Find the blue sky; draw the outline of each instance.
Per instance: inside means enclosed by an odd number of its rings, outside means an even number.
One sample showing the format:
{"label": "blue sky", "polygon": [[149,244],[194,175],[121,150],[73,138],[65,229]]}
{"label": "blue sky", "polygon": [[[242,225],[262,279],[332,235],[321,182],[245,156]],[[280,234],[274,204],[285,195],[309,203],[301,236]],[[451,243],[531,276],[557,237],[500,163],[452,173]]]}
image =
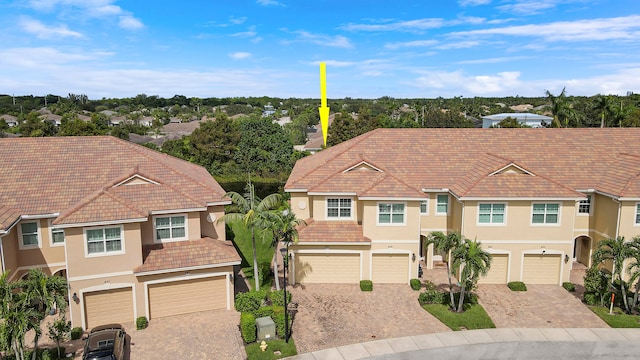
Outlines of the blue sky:
{"label": "blue sky", "polygon": [[319,61],[327,63],[327,93],[329,98],[375,98],[383,96],[419,98],[454,97],[544,96],[545,89],[558,94],[565,86],[569,95],[624,94],[628,91],[640,92],[640,0],[603,1],[591,0],[393,0],[211,0],[207,1],[127,0],[0,0],[0,93],[22,95],[85,93],[92,99],[107,97],[131,97],[141,93],[169,97],[177,94],[194,97],[261,96],[319,98]]}

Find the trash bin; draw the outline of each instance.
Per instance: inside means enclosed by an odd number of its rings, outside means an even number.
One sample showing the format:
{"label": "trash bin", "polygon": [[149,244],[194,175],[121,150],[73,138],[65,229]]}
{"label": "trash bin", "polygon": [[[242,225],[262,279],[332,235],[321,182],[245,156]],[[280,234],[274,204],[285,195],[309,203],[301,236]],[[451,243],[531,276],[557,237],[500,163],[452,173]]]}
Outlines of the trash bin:
{"label": "trash bin", "polygon": [[256,319],[257,337],[258,341],[271,339],[275,338],[276,333],[275,330],[275,324],[271,317],[267,316],[268,317],[261,317]]}

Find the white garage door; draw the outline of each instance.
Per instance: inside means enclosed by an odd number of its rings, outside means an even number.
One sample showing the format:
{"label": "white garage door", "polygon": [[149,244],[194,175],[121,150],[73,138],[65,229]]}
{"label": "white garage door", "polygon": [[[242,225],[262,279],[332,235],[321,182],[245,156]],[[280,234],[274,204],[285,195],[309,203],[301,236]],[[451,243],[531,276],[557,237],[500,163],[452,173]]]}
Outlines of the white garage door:
{"label": "white garage door", "polygon": [[103,291],[84,293],[84,301],[87,330],[96,326],[113,323],[122,323],[134,321],[134,312],[132,292],[132,288],[121,288]]}
{"label": "white garage door", "polygon": [[295,279],[296,283],[358,283],[360,280],[360,254],[338,254],[334,253],[312,254],[302,254],[296,254],[295,259]]}
{"label": "white garage door", "polygon": [[509,258],[507,254],[492,254],[492,260],[490,269],[487,275],[483,277],[480,277],[478,283],[483,284],[507,284],[508,262]]}
{"label": "white garage door", "polygon": [[372,259],[372,281],[375,283],[408,283],[409,279],[409,254],[373,254]]}
{"label": "white garage door", "polygon": [[227,308],[227,276],[218,276],[186,280],[182,281],[154,284],[148,285],[150,319],[194,312]]}
{"label": "white garage door", "polygon": [[523,282],[526,284],[559,284],[561,263],[561,256],[556,254],[528,254],[524,256],[523,273]]}

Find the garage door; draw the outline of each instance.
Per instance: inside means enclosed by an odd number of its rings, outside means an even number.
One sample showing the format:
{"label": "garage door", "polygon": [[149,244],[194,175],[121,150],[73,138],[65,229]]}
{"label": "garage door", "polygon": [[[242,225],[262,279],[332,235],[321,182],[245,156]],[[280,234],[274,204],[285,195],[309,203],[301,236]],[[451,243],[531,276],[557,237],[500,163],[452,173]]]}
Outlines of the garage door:
{"label": "garage door", "polygon": [[132,290],[131,288],[120,288],[110,290],[86,293],[84,295],[84,303],[87,328],[90,329],[96,326],[113,323],[122,323],[134,321],[134,316]]}
{"label": "garage door", "polygon": [[483,277],[480,277],[478,283],[483,284],[507,284],[508,262],[509,259],[507,254],[492,254],[492,260],[490,269],[487,275]]}
{"label": "garage door", "polygon": [[226,276],[217,276],[212,277],[193,279],[182,281],[154,284],[148,285],[150,319],[194,312],[227,308],[227,287]]}
{"label": "garage door", "polygon": [[372,281],[375,283],[407,283],[409,280],[409,254],[374,254],[372,257]]}
{"label": "garage door", "polygon": [[360,254],[296,254],[295,259],[295,281],[298,283],[358,283],[360,280]]}
{"label": "garage door", "polygon": [[561,256],[553,254],[539,254],[533,255],[529,254],[524,256],[523,275],[523,282],[526,284],[559,284],[561,261]]}

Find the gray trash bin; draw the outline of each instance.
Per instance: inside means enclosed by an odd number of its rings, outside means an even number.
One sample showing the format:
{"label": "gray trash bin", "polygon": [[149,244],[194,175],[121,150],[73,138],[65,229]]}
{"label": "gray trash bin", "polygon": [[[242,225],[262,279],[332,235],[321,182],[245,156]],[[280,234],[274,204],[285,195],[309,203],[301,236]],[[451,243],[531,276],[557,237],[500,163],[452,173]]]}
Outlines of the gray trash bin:
{"label": "gray trash bin", "polygon": [[271,317],[261,317],[256,319],[257,337],[258,341],[265,340],[269,340],[275,338],[276,333],[275,330],[275,324]]}

